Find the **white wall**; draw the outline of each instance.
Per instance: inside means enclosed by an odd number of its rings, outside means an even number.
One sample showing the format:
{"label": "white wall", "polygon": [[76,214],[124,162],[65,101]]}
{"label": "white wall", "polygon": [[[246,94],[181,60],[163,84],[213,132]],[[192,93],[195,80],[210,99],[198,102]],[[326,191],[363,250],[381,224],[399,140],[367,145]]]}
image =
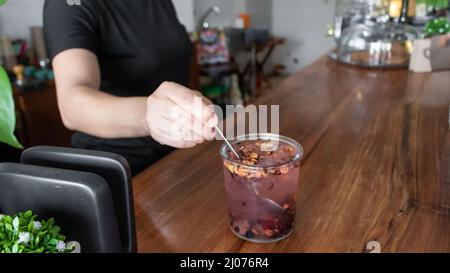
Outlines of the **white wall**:
{"label": "white wall", "polygon": [[8,0],[4,5],[0,7],[0,35],[6,35],[12,38],[18,38],[25,39],[29,40],[31,36],[30,31],[30,26],[42,26],[42,11],[44,0]]}
{"label": "white wall", "polygon": [[195,21],[198,22],[205,12],[212,6],[218,6],[221,10],[221,14],[211,14],[207,20],[210,25],[214,27],[231,27],[238,15],[242,12],[246,12],[246,0],[194,0],[194,7]]}
{"label": "white wall", "polygon": [[273,6],[273,2],[279,1],[281,0],[248,0],[246,8],[247,8],[247,13],[249,13],[251,17],[251,27],[258,29],[264,29],[271,30],[273,25],[272,17],[274,12],[272,10]]}
{"label": "white wall", "polygon": [[287,66],[287,72],[293,72],[309,64],[331,49],[335,46],[334,40],[330,38],[326,37],[326,26],[332,22],[334,14],[335,0],[274,0],[272,10],[273,14],[272,18],[273,22],[272,29],[274,35],[287,38],[286,44],[276,49],[273,54],[272,63],[281,63]]}
{"label": "white wall", "polygon": [[194,0],[194,7],[195,21],[198,22],[202,15],[212,6],[217,6],[221,8],[221,14],[212,14],[207,21],[214,27],[230,27],[234,26],[234,23],[239,14],[244,12],[250,14],[251,18],[251,26],[255,28],[264,29],[270,29],[273,21],[271,20],[272,14],[271,10],[272,8],[272,0]]}
{"label": "white wall", "polygon": [[187,30],[188,31],[192,31],[195,29],[194,8],[193,0],[172,0],[174,4],[177,11],[178,17],[182,24],[184,24]]}

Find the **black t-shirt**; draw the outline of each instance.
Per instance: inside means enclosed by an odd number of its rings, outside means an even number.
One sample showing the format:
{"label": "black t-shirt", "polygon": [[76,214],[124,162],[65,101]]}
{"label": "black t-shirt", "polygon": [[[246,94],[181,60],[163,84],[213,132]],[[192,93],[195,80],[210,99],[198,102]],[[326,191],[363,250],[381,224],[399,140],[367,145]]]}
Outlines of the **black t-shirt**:
{"label": "black t-shirt", "polygon": [[[44,30],[48,54],[52,60],[58,53],[68,49],[79,48],[90,50],[98,57],[101,73],[101,85],[100,90],[117,96],[127,97],[134,96],[148,96],[164,81],[172,81],[184,85],[188,85],[189,69],[193,48],[185,28],[179,23],[172,1],[166,0],[81,0],[80,5],[69,5],[63,0],[46,0],[44,8]],[[103,139],[78,132],[72,138],[72,145],[79,148],[100,150],[118,153],[124,156],[130,162],[134,175],[172,150],[171,148],[161,145],[149,137],[143,138],[121,139]]]}

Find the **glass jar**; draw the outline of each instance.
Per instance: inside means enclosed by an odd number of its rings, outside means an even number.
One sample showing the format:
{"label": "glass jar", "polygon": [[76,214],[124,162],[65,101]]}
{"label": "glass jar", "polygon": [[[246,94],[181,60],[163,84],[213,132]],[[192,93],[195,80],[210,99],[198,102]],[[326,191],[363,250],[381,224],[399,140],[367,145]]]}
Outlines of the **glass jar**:
{"label": "glass jar", "polygon": [[225,143],[221,148],[221,154],[223,161],[225,186],[231,230],[239,237],[248,241],[264,243],[278,241],[288,236],[294,229],[296,207],[298,192],[298,186],[300,162],[303,152],[302,147],[295,141],[286,137],[270,134],[260,134],[241,137],[231,143],[243,160],[238,160]]}

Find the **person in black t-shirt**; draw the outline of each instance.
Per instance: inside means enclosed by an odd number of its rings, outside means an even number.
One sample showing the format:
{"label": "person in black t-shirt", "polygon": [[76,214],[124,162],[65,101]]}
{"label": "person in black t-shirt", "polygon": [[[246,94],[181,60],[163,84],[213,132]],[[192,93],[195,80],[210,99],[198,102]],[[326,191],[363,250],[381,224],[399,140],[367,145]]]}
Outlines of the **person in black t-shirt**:
{"label": "person in black t-shirt", "polygon": [[[46,0],[44,7],[44,31],[48,54],[52,61],[56,82],[59,109],[65,126],[77,132],[72,136],[72,146],[79,148],[100,150],[113,152],[123,155],[131,165],[133,174],[136,174],[175,148],[188,148],[214,138],[214,127],[218,121],[209,101],[199,93],[185,87],[188,83],[189,69],[193,48],[185,29],[179,22],[171,0],[81,0],[79,5],[70,5],[65,0]],[[201,98],[199,104],[192,103],[196,99]]]}

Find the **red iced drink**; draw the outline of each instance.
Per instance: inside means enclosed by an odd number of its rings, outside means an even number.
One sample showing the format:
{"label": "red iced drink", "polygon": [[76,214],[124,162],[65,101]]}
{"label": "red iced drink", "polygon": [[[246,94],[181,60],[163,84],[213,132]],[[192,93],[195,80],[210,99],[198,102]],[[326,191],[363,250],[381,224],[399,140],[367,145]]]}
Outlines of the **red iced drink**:
{"label": "red iced drink", "polygon": [[230,227],[236,235],[244,239],[255,242],[272,242],[280,240],[289,235],[294,228],[299,172],[300,159],[302,155],[302,147],[292,139],[272,134],[262,134],[258,135],[248,136],[241,140],[233,141],[232,146],[240,156],[239,160],[225,144],[221,149],[224,166],[224,179],[230,219]]}

